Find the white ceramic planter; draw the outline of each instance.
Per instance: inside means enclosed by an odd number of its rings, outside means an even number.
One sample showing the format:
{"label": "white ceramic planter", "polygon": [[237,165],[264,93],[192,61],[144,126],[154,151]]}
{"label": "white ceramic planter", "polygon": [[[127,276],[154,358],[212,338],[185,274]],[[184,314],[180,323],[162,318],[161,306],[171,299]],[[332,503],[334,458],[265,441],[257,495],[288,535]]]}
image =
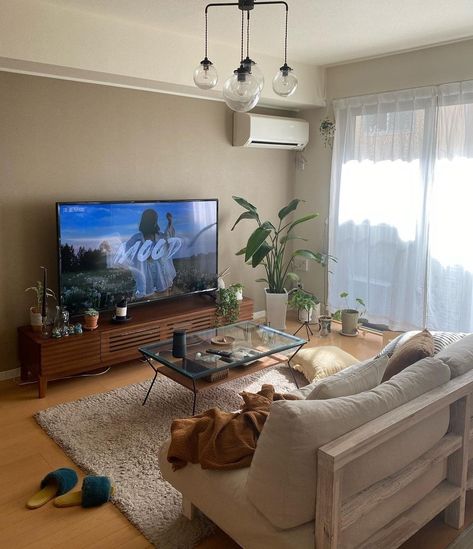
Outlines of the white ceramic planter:
{"label": "white ceramic planter", "polygon": [[298,318],[299,322],[303,323],[304,322],[313,322],[317,323],[320,315],[320,303],[319,303],[313,308],[312,308],[308,311],[304,309],[299,309],[298,312]]}
{"label": "white ceramic planter", "polygon": [[288,297],[287,290],[282,294],[269,293],[267,288],[265,289],[266,301],[266,320],[269,326],[278,330],[285,330],[286,326],[286,320]]}
{"label": "white ceramic planter", "polygon": [[35,307],[30,307],[30,324],[34,332],[35,331],[40,332],[42,329],[42,317],[41,312],[37,312]]}

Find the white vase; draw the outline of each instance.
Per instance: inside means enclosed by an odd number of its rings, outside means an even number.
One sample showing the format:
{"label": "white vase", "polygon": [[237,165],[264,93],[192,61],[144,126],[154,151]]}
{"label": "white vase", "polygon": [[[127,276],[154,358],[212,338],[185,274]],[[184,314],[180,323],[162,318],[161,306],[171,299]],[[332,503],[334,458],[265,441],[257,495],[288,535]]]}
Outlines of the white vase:
{"label": "white vase", "polygon": [[288,294],[286,290],[282,293],[269,293],[267,288],[265,289],[266,301],[266,320],[268,325],[273,328],[279,330],[285,330],[286,326],[286,319],[288,298]]}
{"label": "white vase", "polygon": [[305,309],[298,309],[298,319],[300,323],[308,322],[317,323],[320,315],[320,303],[317,303],[314,308],[310,308],[308,311]]}
{"label": "white vase", "polygon": [[34,332],[35,331],[40,332],[42,329],[42,324],[43,324],[41,312],[37,312],[36,308],[34,307],[30,307],[29,314],[30,312],[30,324]]}

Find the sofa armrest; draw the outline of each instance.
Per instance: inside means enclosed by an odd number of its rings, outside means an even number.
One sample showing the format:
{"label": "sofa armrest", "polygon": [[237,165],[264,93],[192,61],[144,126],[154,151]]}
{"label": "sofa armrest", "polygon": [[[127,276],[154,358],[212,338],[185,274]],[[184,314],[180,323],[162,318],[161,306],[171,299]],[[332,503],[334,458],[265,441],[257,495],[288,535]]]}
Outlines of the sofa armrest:
{"label": "sofa armrest", "polygon": [[[467,480],[468,450],[470,433],[471,397],[473,390],[473,370],[448,382],[377,418],[323,446],[317,452],[316,549],[336,548],[342,530],[376,507],[377,503],[399,491],[436,463],[447,459],[447,477],[435,491],[408,511],[412,516],[400,515],[394,522],[375,535],[377,539],[367,540],[382,548],[396,547],[411,536],[419,527],[441,511],[446,508],[446,523],[458,528],[463,524]],[[429,451],[397,473],[342,501],[342,487],[344,468],[349,464],[385,442],[446,407],[450,407],[450,431]]]}

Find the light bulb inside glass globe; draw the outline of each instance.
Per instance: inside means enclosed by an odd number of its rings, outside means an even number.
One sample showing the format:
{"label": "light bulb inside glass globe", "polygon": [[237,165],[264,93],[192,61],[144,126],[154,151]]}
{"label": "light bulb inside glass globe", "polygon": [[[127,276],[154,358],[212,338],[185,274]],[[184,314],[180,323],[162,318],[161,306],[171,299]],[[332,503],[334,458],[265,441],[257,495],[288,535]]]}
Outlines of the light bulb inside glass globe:
{"label": "light bulb inside glass globe", "polygon": [[257,80],[246,68],[241,65],[234,73],[231,77],[227,79],[223,87],[223,96],[226,103],[230,109],[239,112],[247,112],[253,108],[257,103],[260,97],[260,88]]}
{"label": "light bulb inside glass globe", "polygon": [[216,86],[218,79],[218,75],[214,65],[210,60],[206,57],[199,65],[195,70],[193,76],[194,82],[196,86],[202,89],[210,89]]}
{"label": "light bulb inside glass globe", "polygon": [[275,93],[281,96],[286,97],[291,95],[296,89],[298,84],[298,80],[293,71],[286,63],[284,66],[282,66],[274,78],[272,84],[273,89]]}
{"label": "light bulb inside glass globe", "polygon": [[241,65],[249,70],[253,76],[257,79],[260,90],[262,92],[264,85],[264,76],[262,72],[257,63],[248,57],[241,61]]}

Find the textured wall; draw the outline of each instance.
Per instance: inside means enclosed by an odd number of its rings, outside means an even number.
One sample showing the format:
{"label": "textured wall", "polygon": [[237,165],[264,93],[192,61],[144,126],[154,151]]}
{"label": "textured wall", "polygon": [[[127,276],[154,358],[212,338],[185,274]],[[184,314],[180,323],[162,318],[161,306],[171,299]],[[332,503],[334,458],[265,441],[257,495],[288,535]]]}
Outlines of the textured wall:
{"label": "textured wall", "polygon": [[199,198],[218,197],[220,201],[219,265],[232,267],[228,282],[243,282],[246,287],[245,294],[256,299],[256,310],[264,308],[262,285],[253,282],[259,275],[233,254],[243,246],[250,229],[250,221],[233,234],[229,229],[241,211],[231,198],[232,194],[241,195],[260,206],[264,215],[270,216],[293,196],[294,165],[293,153],[285,151],[235,148],[231,146],[232,115],[223,103],[145,92],[0,72],[0,261],[0,300],[5,313],[0,320],[0,341],[3,359],[0,365],[0,371],[17,367],[16,346],[16,327],[28,322],[28,307],[33,304],[33,296],[23,290],[41,277],[39,265],[45,264],[50,270],[52,288],[56,287],[56,246],[55,201]]}

